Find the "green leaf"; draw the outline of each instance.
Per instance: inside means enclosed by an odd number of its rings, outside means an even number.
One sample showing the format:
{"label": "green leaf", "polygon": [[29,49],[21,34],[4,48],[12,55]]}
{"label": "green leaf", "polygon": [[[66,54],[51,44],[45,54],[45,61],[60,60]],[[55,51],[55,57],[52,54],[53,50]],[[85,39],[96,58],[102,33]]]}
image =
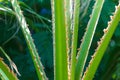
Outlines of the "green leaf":
{"label": "green leaf", "polygon": [[6,80],[18,80],[17,77],[13,72],[14,71],[11,71],[7,65],[2,61],[2,58],[0,58],[0,76],[1,74],[3,79],[4,78]]}
{"label": "green leaf", "polygon": [[51,0],[52,11],[53,25],[53,39],[54,43],[53,41],[54,53],[54,79],[57,80],[68,80],[68,67],[67,64],[68,66],[67,58],[68,60],[67,56],[67,52],[66,39],[67,41],[66,36],[66,31],[67,25],[65,23],[65,5],[64,0]]}
{"label": "green leaf", "polygon": [[10,0],[11,3],[15,11],[15,13],[20,25],[21,25],[21,29],[25,38],[30,52],[32,59],[34,63],[34,65],[36,69],[37,74],[39,78],[39,80],[43,80],[43,79],[47,80],[47,78],[43,68],[43,65],[42,64],[39,56],[36,48],[30,33],[28,26],[24,17],[21,10],[19,4],[18,6],[17,0]]}
{"label": "green leaf", "polygon": [[76,80],[81,79],[83,72],[83,71],[85,64],[88,54],[92,41],[96,27],[98,22],[99,18],[102,8],[104,1],[105,0],[97,0],[94,7],[92,14],[90,17],[90,20],[87,26],[87,28],[84,36],[83,37],[82,42],[80,47],[80,51],[78,52],[77,59],[78,59],[76,65],[75,78]]}
{"label": "green leaf", "polygon": [[89,64],[88,69],[87,67],[85,74],[84,72],[83,80],[89,80],[87,79],[92,80],[93,78],[95,73],[98,66],[100,62],[107,47],[114,32],[120,20],[120,3],[116,8],[116,10],[113,16],[111,16],[111,20],[112,21],[108,22],[108,27],[102,31],[104,31],[104,34],[102,38],[101,37],[101,41],[98,42],[98,46],[93,56],[92,55],[92,59]]}

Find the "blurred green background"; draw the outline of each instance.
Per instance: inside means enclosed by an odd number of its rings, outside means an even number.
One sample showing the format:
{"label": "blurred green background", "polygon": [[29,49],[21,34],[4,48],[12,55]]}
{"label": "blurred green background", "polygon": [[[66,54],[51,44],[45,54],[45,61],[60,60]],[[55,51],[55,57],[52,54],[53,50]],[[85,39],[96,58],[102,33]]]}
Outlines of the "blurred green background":
{"label": "blurred green background", "polygon": [[[42,62],[45,68],[46,75],[48,76],[49,80],[53,80],[54,76],[53,65],[53,46],[52,41],[53,43],[52,36],[52,25],[51,18],[52,14],[51,13],[51,7],[50,0],[19,0],[19,3],[20,5],[27,22],[29,24],[29,28],[31,32],[31,34],[33,38],[35,43]],[[16,64],[21,75],[19,78],[21,80],[38,80],[33,63],[29,54],[29,50],[28,49],[22,33],[20,29],[20,26],[15,16],[16,15],[11,14],[11,12],[7,11],[0,11],[0,44],[15,63]],[[95,75],[94,80],[120,80],[120,22],[113,36],[105,53],[103,58]],[[118,0],[105,0],[105,1],[101,14],[93,40],[92,45],[90,49],[89,54],[86,65],[87,66],[92,54],[93,54],[97,46],[97,41],[99,41],[103,34],[103,29],[107,27],[107,22],[110,21],[110,15],[112,15],[115,9],[115,5],[119,4],[118,3]],[[95,0],[81,0],[80,13],[79,29],[78,48],[79,46],[82,38],[86,27],[90,17],[89,17],[92,11]],[[2,7],[4,6],[12,9],[11,4],[6,0],[0,0],[0,7]],[[7,59],[0,53],[0,57],[3,57],[5,62],[8,63]]]}

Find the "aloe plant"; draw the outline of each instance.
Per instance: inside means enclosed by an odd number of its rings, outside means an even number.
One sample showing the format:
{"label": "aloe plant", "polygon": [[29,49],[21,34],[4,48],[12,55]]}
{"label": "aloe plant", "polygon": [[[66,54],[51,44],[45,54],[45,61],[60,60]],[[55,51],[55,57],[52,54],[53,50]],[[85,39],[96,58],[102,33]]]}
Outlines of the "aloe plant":
{"label": "aloe plant", "polygon": [[[92,80],[103,56],[106,49],[115,30],[120,20],[120,2],[118,5],[115,10],[114,14],[111,17],[110,15],[111,21],[108,22],[108,24],[107,28],[103,30],[104,33],[102,38],[98,42],[98,46],[93,55],[85,72],[84,71],[86,60],[88,57],[89,52],[93,38],[98,22],[101,12],[103,5],[105,0],[97,0],[95,1],[95,5],[93,8],[92,13],[90,17],[90,19],[87,25],[86,31],[84,35],[82,41],[81,39],[81,44],[79,48],[77,49],[78,40],[79,18],[82,17],[78,15],[80,15],[80,0],[51,0],[52,16],[52,21],[53,29],[52,31],[53,35],[53,39],[54,61],[54,80]],[[3,6],[0,6],[0,10],[6,12],[10,12],[13,14],[11,15],[16,15],[17,19],[18,20],[21,27],[20,26],[21,29],[29,49],[32,59],[34,63],[39,80],[46,80],[48,79],[44,70],[44,68],[41,61],[31,35],[30,31],[28,27],[30,25],[28,25],[17,1],[18,0],[10,0],[11,3],[14,10],[8,8]],[[17,80],[17,76],[9,72],[7,67],[0,58],[0,74],[1,79],[2,79],[8,80],[10,78],[13,80]],[[27,9],[25,9],[29,12],[37,16],[37,17],[41,17],[35,13],[34,12]],[[5,54],[4,55],[8,58],[10,62],[12,60]],[[45,17],[44,19],[48,21]],[[77,50],[79,50],[78,52],[77,54]],[[7,70],[8,72],[5,71]]]}

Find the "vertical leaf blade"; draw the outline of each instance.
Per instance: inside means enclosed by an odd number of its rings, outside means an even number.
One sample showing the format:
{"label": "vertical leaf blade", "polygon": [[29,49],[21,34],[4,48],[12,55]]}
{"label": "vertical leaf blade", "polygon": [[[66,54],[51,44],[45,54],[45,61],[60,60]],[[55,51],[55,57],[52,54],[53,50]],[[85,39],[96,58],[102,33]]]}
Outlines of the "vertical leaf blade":
{"label": "vertical leaf blade", "polygon": [[67,58],[67,49],[66,42],[67,44],[66,39],[66,31],[65,16],[65,9],[64,0],[52,0],[51,2],[52,8],[52,12],[53,16],[52,14],[53,18],[52,16],[53,20],[53,31],[54,41],[53,39],[54,43],[53,41],[54,49],[54,72],[55,70],[54,75],[55,76],[54,79],[57,80],[68,80],[68,73]]}
{"label": "vertical leaf blade", "polygon": [[72,39],[72,43],[71,56],[71,73],[70,71],[71,75],[71,80],[74,80],[75,78],[75,72],[76,62],[76,58],[77,46],[78,32],[79,21],[80,7],[80,0],[74,0],[75,1],[72,1],[73,8],[73,12],[72,16],[73,14],[73,19],[71,25],[72,23],[73,30]]}

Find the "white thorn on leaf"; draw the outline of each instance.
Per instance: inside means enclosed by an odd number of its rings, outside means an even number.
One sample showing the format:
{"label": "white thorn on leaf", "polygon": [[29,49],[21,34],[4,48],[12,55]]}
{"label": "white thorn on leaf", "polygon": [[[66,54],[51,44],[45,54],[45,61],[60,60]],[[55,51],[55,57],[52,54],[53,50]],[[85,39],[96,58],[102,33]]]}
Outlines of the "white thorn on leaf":
{"label": "white thorn on leaf", "polygon": [[[107,33],[108,31],[107,27],[106,29],[103,30],[104,33]],[[109,24],[109,23],[108,22],[108,24]]]}
{"label": "white thorn on leaf", "polygon": [[117,6],[115,6],[115,9],[117,9]]}
{"label": "white thorn on leaf", "polygon": [[21,76],[21,75],[18,70],[17,67],[13,61],[10,61],[10,65],[13,72],[14,69],[18,75]]}
{"label": "white thorn on leaf", "polygon": [[101,43],[101,41],[98,41],[97,44],[100,45]]}
{"label": "white thorn on leaf", "polygon": [[111,25],[111,22],[108,22],[108,25]]}
{"label": "white thorn on leaf", "polygon": [[110,16],[111,21],[114,17],[112,16]]}
{"label": "white thorn on leaf", "polygon": [[80,48],[76,49],[79,51],[80,51]]}

